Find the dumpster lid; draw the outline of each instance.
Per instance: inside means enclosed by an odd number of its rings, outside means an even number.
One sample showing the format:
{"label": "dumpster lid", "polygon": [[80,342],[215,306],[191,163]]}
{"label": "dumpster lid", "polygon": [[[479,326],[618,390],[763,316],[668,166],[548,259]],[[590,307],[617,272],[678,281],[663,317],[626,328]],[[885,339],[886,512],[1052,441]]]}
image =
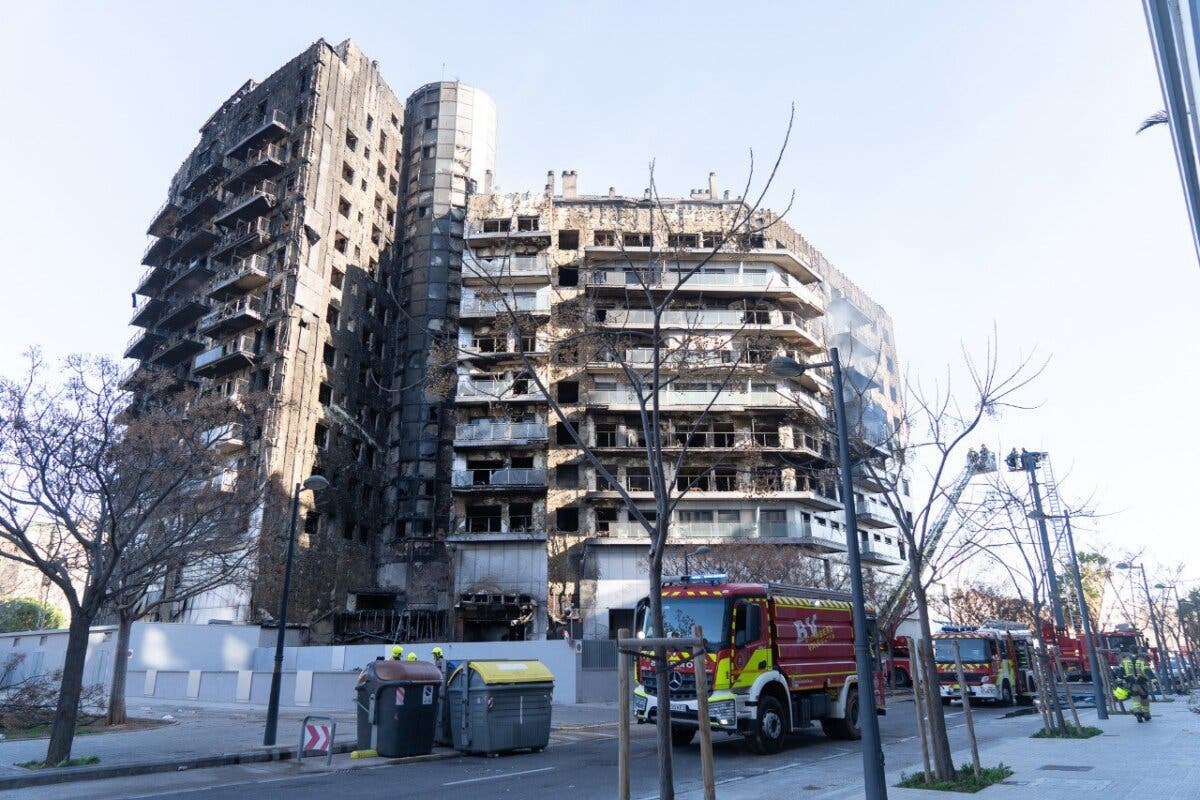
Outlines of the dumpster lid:
{"label": "dumpster lid", "polygon": [[509,661],[471,661],[464,665],[478,674],[485,684],[502,684],[548,682],[554,682],[554,676],[546,666],[539,661],[533,660],[513,660]]}
{"label": "dumpster lid", "polygon": [[368,663],[368,670],[373,670],[375,679],[384,681],[441,682],[442,674],[432,662],[413,661],[381,660]]}

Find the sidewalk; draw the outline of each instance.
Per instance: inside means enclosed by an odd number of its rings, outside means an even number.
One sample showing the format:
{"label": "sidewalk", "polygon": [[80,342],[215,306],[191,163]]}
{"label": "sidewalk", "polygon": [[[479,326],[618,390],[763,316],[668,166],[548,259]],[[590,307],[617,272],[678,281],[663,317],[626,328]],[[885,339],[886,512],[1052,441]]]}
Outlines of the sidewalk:
{"label": "sidewalk", "polygon": [[[66,780],[86,780],[89,770],[121,768],[130,773],[162,771],[162,764],[181,765],[201,761],[208,762],[198,766],[212,766],[254,759],[273,760],[272,752],[295,751],[302,718],[307,714],[332,716],[337,722],[336,743],[343,752],[351,749],[356,735],[355,711],[347,709],[311,709],[305,712],[291,710],[280,712],[276,749],[262,747],[265,709],[227,706],[211,707],[198,704],[137,702],[129,704],[130,717],[161,720],[166,714],[174,718],[169,724],[147,730],[83,735],[75,738],[72,757],[99,756],[100,764],[96,767],[81,767],[54,771],[68,774]],[[615,704],[584,704],[580,705],[554,705],[552,715],[554,730],[583,730],[615,724],[617,713]],[[44,769],[36,773],[12,766],[16,763],[45,757],[47,739],[0,741],[0,790],[15,787],[4,785],[8,781],[50,772]]]}
{"label": "sidewalk", "polygon": [[[920,772],[919,763],[888,770],[888,795],[891,800],[952,800],[957,797],[1010,798],[1025,800],[1059,800],[1082,793],[1107,800],[1192,800],[1200,795],[1200,715],[1190,712],[1185,698],[1175,698],[1175,702],[1152,704],[1153,722],[1139,725],[1131,715],[1114,715],[1104,721],[1097,721],[1094,710],[1080,710],[1081,723],[1102,728],[1104,734],[1085,740],[1028,739],[1016,728],[1013,736],[981,749],[981,762],[989,767],[1003,762],[1015,772],[1007,780],[971,795],[948,792],[895,788],[902,774]],[[755,799],[804,786],[812,791],[804,797],[846,800],[863,796],[861,782],[852,787],[822,788],[818,765],[814,764],[814,774],[798,774],[796,770],[783,770],[717,787],[721,800]],[[954,752],[955,764],[971,763],[968,749]],[[1029,717],[1028,733],[1040,728],[1040,717]],[[955,736],[955,744],[965,737]]]}

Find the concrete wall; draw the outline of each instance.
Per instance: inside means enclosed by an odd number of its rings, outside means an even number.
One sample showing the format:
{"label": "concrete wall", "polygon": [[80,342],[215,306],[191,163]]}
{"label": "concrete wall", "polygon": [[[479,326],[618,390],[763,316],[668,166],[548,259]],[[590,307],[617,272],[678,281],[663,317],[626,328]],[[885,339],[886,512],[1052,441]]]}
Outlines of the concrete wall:
{"label": "concrete wall", "polygon": [[[127,697],[132,702],[145,698],[229,704],[266,705],[269,690],[274,649],[269,642],[274,632],[254,626],[216,626],[154,623],[136,623],[131,636]],[[281,696],[284,707],[351,708],[358,670],[377,657],[390,655],[391,645],[285,647]],[[577,643],[541,640],[517,642],[439,643],[448,660],[538,659],[555,675],[554,702],[567,703],[606,696],[602,689],[591,688],[586,696],[580,696],[580,658]],[[34,674],[47,674],[62,667],[68,633],[64,630],[0,634],[0,654],[24,652],[26,661],[12,674],[13,681]],[[85,682],[107,685],[111,679],[116,632],[112,626],[93,628],[85,670]],[[429,661],[434,642],[405,646]],[[586,685],[604,684],[603,674],[587,673]]]}

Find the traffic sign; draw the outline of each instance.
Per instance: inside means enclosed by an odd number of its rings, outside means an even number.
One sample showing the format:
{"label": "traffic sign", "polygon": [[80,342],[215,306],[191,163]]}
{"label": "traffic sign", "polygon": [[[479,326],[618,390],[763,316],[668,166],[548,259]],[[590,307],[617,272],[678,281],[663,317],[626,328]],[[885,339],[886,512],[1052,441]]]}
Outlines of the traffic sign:
{"label": "traffic sign", "polygon": [[309,724],[305,726],[306,738],[304,748],[307,751],[324,751],[329,749],[330,741],[331,740],[330,729],[327,725],[315,724]]}
{"label": "traffic sign", "polygon": [[296,754],[297,762],[301,761],[305,752],[314,751],[323,751],[326,755],[326,766],[331,765],[336,734],[336,720],[328,716],[308,715],[302,721],[298,750]]}

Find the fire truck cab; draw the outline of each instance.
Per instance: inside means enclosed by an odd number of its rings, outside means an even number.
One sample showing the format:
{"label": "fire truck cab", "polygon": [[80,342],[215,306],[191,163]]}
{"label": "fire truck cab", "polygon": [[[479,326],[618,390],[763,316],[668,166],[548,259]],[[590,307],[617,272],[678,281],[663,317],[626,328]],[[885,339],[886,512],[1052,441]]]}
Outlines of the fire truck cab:
{"label": "fire truck cab", "polygon": [[[786,735],[819,721],[827,736],[853,740],[861,737],[851,601],[849,594],[780,583],[728,583],[723,575],[675,577],[663,580],[662,597],[665,636],[691,637],[693,625],[700,624],[712,651],[703,662],[710,690],[708,704],[710,728],[744,736],[750,749],[760,753],[778,753]],[[696,660],[690,654],[670,653],[669,693],[672,734],[676,745],[690,743],[699,727],[695,676]],[[656,723],[659,681],[650,652],[637,657],[633,707],[638,723]],[[875,646],[868,649],[876,658],[873,688],[878,713],[883,713],[883,685]],[[655,637],[645,599],[639,605],[639,637]],[[874,628],[874,612],[869,612],[868,624]]]}
{"label": "fire truck cab", "polygon": [[969,694],[973,699],[986,700],[1005,707],[1017,700],[1024,702],[1032,700],[1036,686],[1033,669],[1033,637],[1031,632],[1018,624],[989,619],[983,626],[945,626],[940,633],[932,635],[934,654],[943,704],[962,699],[953,644],[957,641]]}

